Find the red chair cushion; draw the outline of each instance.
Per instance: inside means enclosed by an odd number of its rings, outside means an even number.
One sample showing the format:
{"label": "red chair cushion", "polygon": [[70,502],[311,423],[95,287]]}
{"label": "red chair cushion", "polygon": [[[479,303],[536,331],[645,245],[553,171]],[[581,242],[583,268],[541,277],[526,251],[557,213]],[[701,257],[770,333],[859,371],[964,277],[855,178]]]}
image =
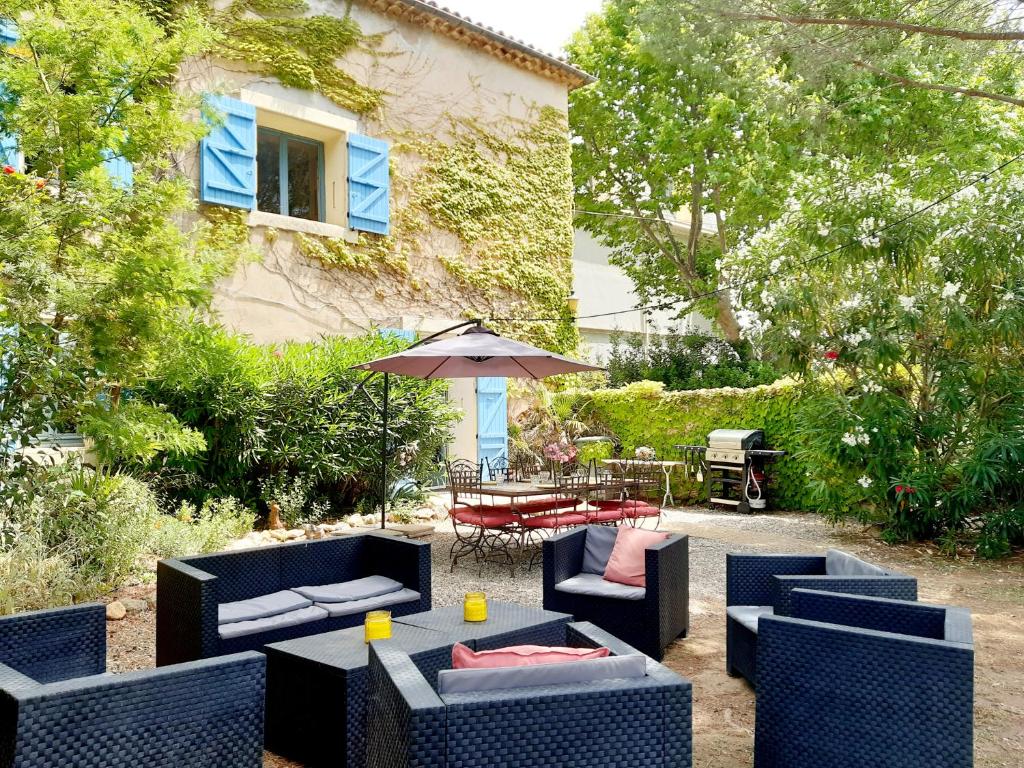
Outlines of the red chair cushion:
{"label": "red chair cushion", "polygon": [[483,512],[466,509],[461,509],[454,512],[453,516],[457,522],[487,528],[501,528],[513,524],[518,521],[518,517],[510,512]]}
{"label": "red chair cushion", "polygon": [[515,504],[516,509],[524,513],[535,513],[553,510],[559,508],[562,504],[562,500],[555,498],[550,498],[546,499],[537,499]]}
{"label": "red chair cushion", "polygon": [[641,503],[634,507],[630,502],[626,502],[623,508],[623,514],[629,518],[652,517],[660,517],[661,511],[656,507]]}
{"label": "red chair cushion", "polygon": [[623,512],[618,508],[613,509],[604,509],[597,511],[592,511],[587,513],[588,522],[595,523],[600,523],[618,521],[623,519]]}
{"label": "red chair cushion", "polygon": [[522,522],[523,526],[529,528],[553,528],[567,526],[586,525],[587,519],[584,514],[576,513],[565,513],[563,514],[541,515],[524,518]]}
{"label": "red chair cushion", "polygon": [[635,505],[639,507],[654,507],[646,502],[642,501],[635,501],[631,499],[626,501],[618,500],[597,500],[588,502],[593,506],[603,509],[619,509],[624,506],[631,507]]}

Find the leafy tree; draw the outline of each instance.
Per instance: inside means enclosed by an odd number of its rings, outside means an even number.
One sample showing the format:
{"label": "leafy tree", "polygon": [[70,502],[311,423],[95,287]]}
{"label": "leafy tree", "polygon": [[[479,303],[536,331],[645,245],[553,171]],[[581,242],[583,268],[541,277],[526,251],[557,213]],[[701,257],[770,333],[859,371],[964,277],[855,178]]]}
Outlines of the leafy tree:
{"label": "leafy tree", "polygon": [[[781,0],[775,3],[759,0],[712,2],[701,7],[729,21],[744,23],[751,33],[759,29],[774,47],[799,51],[799,70],[806,72],[837,67],[855,68],[905,88],[929,90],[1024,106],[1015,59],[1024,33],[1021,27],[1021,2],[917,0],[911,3],[886,0]],[[954,51],[961,60],[958,67],[933,66]],[[964,66],[973,59],[973,67]]]}
{"label": "leafy tree", "polygon": [[[793,109],[794,86],[781,59],[767,59],[754,40],[712,16],[693,13],[676,0],[610,0],[599,15],[592,16],[568,48],[572,62],[595,75],[599,82],[572,93],[570,114],[574,143],[573,163],[579,210],[578,223],[614,249],[613,259],[635,280],[641,301],[675,304],[718,287],[716,263],[742,236],[776,215],[790,169],[804,160],[795,139],[806,116]],[[737,341],[740,331],[726,292],[702,305],[728,340]],[[714,218],[718,236],[702,236],[705,215]],[[680,212],[689,213],[690,226],[680,226],[671,219]]]}
{"label": "leafy tree", "polygon": [[[50,429],[80,422],[98,436],[107,454],[151,455],[157,448],[190,452],[202,446],[202,439],[154,406],[121,407],[122,393],[145,378],[167,346],[173,344],[182,312],[207,305],[213,280],[231,266],[234,259],[203,225],[181,227],[194,204],[190,181],[175,170],[174,153],[194,144],[204,131],[193,100],[174,85],[181,61],[204,50],[215,37],[195,12],[183,10],[163,28],[130,3],[111,0],[0,2],[0,18],[12,19],[20,39],[0,52],[0,134],[16,138],[24,169],[6,166],[0,177],[0,327],[4,327],[0,419],[6,439],[0,442],[6,452]],[[131,162],[131,181],[108,172],[111,163]]]}

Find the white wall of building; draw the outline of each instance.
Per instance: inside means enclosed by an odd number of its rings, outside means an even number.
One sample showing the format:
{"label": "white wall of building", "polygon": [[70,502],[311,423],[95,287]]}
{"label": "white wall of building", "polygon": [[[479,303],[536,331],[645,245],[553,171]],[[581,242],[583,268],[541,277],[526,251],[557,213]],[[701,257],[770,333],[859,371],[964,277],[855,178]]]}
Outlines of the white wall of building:
{"label": "white wall of building", "polygon": [[692,313],[683,321],[675,321],[673,313],[660,311],[652,313],[650,317],[644,312],[634,311],[602,317],[588,317],[593,315],[632,309],[640,304],[632,279],[619,267],[609,263],[610,249],[585,230],[576,229],[573,260],[574,278],[574,292],[579,301],[578,314],[578,325],[585,347],[584,351],[592,361],[601,362],[606,360],[611,350],[610,336],[615,332],[651,335],[665,332],[674,327],[702,333],[711,333],[711,322],[698,313]]}

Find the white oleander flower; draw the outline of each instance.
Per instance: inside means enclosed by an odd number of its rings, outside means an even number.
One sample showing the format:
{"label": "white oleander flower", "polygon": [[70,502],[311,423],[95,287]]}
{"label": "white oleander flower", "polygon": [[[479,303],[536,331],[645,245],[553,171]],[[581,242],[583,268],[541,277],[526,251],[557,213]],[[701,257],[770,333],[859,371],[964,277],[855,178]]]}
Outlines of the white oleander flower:
{"label": "white oleander flower", "polygon": [[908,312],[912,311],[915,306],[915,296],[899,295],[897,300],[903,309]]}
{"label": "white oleander flower", "polygon": [[958,283],[950,282],[946,282],[943,288],[941,295],[943,299],[948,299],[953,298],[959,295],[962,286]]}
{"label": "white oleander flower", "polygon": [[870,487],[873,483],[872,479],[865,475],[859,478],[857,482],[861,487],[866,489]]}

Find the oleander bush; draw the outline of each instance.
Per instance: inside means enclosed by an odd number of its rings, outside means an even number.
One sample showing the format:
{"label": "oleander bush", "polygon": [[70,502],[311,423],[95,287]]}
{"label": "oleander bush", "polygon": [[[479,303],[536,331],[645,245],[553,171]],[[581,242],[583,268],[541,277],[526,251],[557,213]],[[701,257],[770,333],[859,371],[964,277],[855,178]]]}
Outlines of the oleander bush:
{"label": "oleander bush", "polygon": [[[353,507],[362,498],[376,499],[380,491],[376,481],[380,466],[380,419],[367,396],[353,393],[355,385],[367,375],[351,366],[401,350],[407,342],[390,335],[372,334],[357,338],[329,337],[316,342],[261,346],[219,328],[198,324],[188,328],[179,353],[168,358],[138,396],[165,407],[181,423],[203,435],[207,450],[191,456],[166,455],[152,468],[154,479],[171,478],[161,489],[173,498],[201,502],[205,497],[231,495],[250,505],[266,502],[268,483],[286,492],[292,502],[297,481],[302,487],[303,503],[328,502],[334,512]],[[428,478],[435,472],[458,410],[447,399],[445,382],[391,376],[389,434],[392,478]],[[382,401],[382,376],[368,382],[369,397],[378,404]],[[295,523],[309,518],[309,510],[290,509],[285,512]]]}

